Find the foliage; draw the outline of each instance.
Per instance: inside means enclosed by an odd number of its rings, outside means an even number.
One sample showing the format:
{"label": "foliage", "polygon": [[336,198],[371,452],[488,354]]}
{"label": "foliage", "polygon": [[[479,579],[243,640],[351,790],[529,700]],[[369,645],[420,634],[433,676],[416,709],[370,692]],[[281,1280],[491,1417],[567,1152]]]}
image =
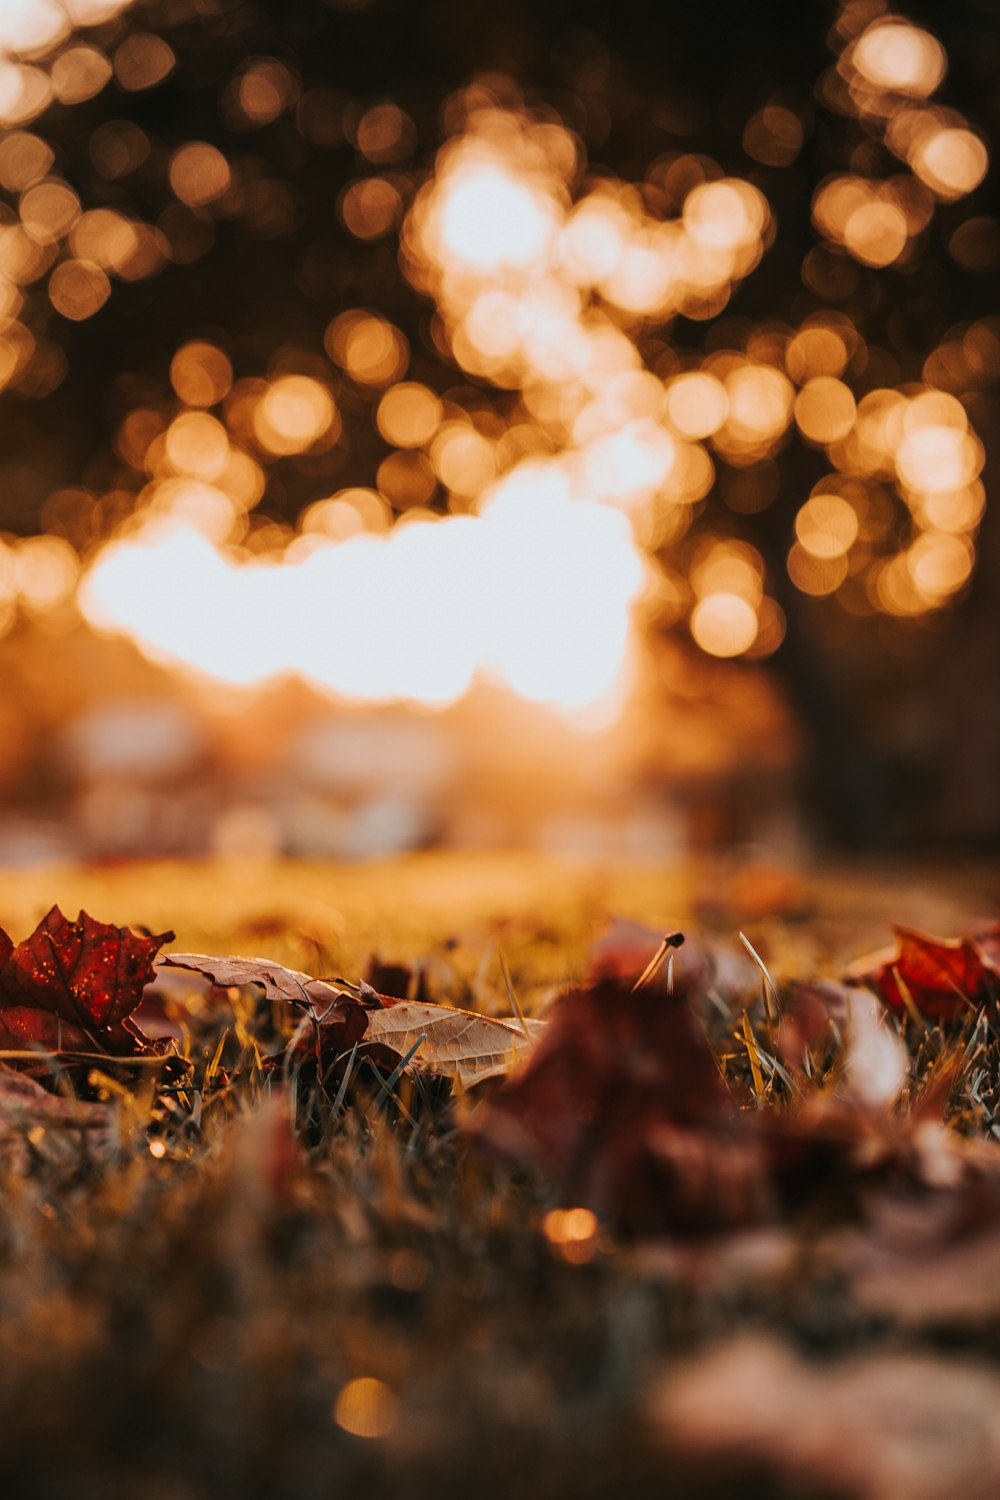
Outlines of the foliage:
{"label": "foliage", "polygon": [[[922,1500],[969,1491],[966,1459],[927,1428],[927,1379],[947,1412],[962,1406],[977,1434],[990,1432],[993,1373],[943,1361],[938,1341],[989,1356],[1000,1322],[992,1270],[1000,1240],[1000,1175],[991,1136],[998,1060],[989,977],[977,1002],[943,1018],[912,975],[908,1005],[894,1016],[859,984],[793,982],[794,942],[764,944],[766,976],[738,945],[701,929],[673,948],[638,924],[618,925],[594,949],[590,973],[551,1004],[514,963],[510,991],[525,1022],[478,1018],[533,1045],[509,1079],[458,1089],[430,1028],[409,1060],[411,1020],[471,1022],[467,992],[437,954],[369,968],[393,993],[263,960],[198,959],[196,970],[159,962],[136,1010],[149,1046],[172,1047],[179,1071],[137,1067],[92,1020],[123,1009],[118,958],[158,942],[121,928],[46,918],[87,975],[88,1039],[107,1050],[100,1062],[39,1056],[35,1079],[8,1066],[0,1074],[0,1406],[10,1480],[18,1494],[56,1494],[73,1474],[85,1493],[205,1492],[238,1479],[247,1495],[322,1497],[330,1486],[416,1494],[647,1492],[673,1473],[685,1496],[770,1495],[886,1497],[899,1492],[906,1461],[891,1432],[912,1431]],[[317,1029],[397,1015],[404,1033],[365,1056],[364,1037],[316,1051]],[[895,1392],[892,1423],[878,1414],[882,1386]],[[987,1459],[976,1481],[985,1497],[998,1478]],[[87,964],[85,933],[108,961]],[[843,1422],[858,1461],[832,1433]],[[499,982],[493,1008],[511,1001]]]}

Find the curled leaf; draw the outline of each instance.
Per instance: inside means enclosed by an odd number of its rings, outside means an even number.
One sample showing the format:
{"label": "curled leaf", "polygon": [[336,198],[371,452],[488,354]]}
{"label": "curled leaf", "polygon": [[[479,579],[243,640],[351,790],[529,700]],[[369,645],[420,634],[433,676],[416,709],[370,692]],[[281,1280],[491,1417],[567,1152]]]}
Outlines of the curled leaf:
{"label": "curled leaf", "polygon": [[531,1049],[531,1036],[526,1037],[519,1023],[501,1020],[466,1011],[381,995],[366,983],[356,987],[316,978],[265,959],[170,953],[159,959],[160,968],[179,968],[199,972],[213,984],[225,986],[261,985],[269,999],[281,1000],[311,1013],[314,1024],[299,1027],[292,1050],[299,1060],[313,1054],[325,1070],[357,1044],[369,1059],[392,1068],[420,1043],[413,1057],[414,1067],[465,1087],[505,1073]]}
{"label": "curled leaf", "polygon": [[897,948],[866,957],[851,966],[849,980],[872,988],[890,1009],[900,1012],[914,1006],[922,1015],[935,1020],[948,1020],[1000,993],[1000,923],[970,938],[945,940],[906,927],[896,926]]}
{"label": "curled leaf", "polygon": [[262,986],[268,999],[276,999],[299,1005],[312,1003],[320,1009],[345,997],[345,991],[332,984],[263,958],[235,956],[215,956],[192,953],[169,953],[161,956],[157,962],[157,968],[176,968],[198,972],[218,986],[242,988],[252,984]]}

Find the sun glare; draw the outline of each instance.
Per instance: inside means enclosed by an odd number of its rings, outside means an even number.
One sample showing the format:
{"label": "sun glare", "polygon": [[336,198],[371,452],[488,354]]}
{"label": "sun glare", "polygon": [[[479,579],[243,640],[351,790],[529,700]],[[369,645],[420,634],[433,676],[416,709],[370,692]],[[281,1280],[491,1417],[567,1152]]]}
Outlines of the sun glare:
{"label": "sun glare", "polygon": [[[14,203],[0,218],[0,387],[40,395],[60,382],[63,356],[37,312],[74,325],[96,317],[124,283],[197,262],[229,219],[268,239],[295,226],[297,206],[250,154],[255,133],[282,121],[312,144],[353,146],[355,167],[330,198],[338,224],[374,268],[367,307],[306,255],[302,273],[324,315],[301,346],[282,342],[247,368],[249,344],[218,332],[179,339],[160,381],[144,376],[115,433],[116,489],[87,501],[102,523],[43,552],[0,540],[14,582],[3,601],[3,630],[16,609],[63,611],[79,575],[79,608],[96,629],[125,635],[153,657],[238,685],[296,674],[337,697],[448,704],[482,680],[566,710],[606,701],[624,679],[637,629],[679,626],[709,656],[760,658],[779,647],[784,629],[779,582],[852,611],[916,618],[954,601],[970,580],[984,505],[983,447],[967,416],[968,392],[988,385],[1000,362],[990,321],[951,330],[915,373],[891,350],[868,345],[859,308],[882,274],[907,277],[935,216],[978,188],[989,168],[989,148],[967,119],[933,99],[948,70],[940,42],[879,4],[843,3],[831,38],[837,60],[816,88],[819,102],[854,121],[866,140],[812,191],[813,246],[802,265],[803,311],[793,320],[752,323],[729,304],[780,232],[769,199],[773,171],[795,163],[812,127],[811,110],[776,94],[748,119],[742,138],[753,180],[689,148],[667,150],[627,181],[588,161],[582,133],[499,74],[478,77],[446,102],[444,141],[432,162],[416,167],[417,121],[390,99],[350,106],[309,89],[280,58],[244,58],[218,97],[224,124],[248,144],[233,154],[202,138],[160,142],[132,119],[108,120],[92,132],[89,157],[110,197],[93,204],[66,179],[37,119],[53,98],[69,108],[111,84],[127,96],[158,88],[179,66],[173,47],[150,31],[120,25],[79,40],[73,27],[114,22],[128,0],[12,1],[0,8],[0,185]],[[732,536],[776,499],[781,454],[794,441],[814,451],[825,474],[809,491],[788,493],[788,541],[765,560]],[[128,211],[120,183],[158,162],[168,203],[154,223]],[[952,232],[951,254],[975,264],[992,221],[980,215]],[[401,309],[415,290],[427,309],[419,325]]]}
{"label": "sun glare", "polygon": [[129,635],[156,659],[183,664],[237,686],[296,672],[335,694],[360,701],[408,700],[436,706],[455,701],[477,678],[500,681],[526,699],[569,709],[597,702],[611,690],[627,654],[631,604],[641,584],[641,565],[626,522],[607,507],[577,499],[564,472],[527,465],[511,474],[486,497],[480,517],[417,518],[386,533],[365,528],[363,518],[347,536],[309,530],[314,545],[285,561],[242,559],[224,551],[188,519],[176,515],[152,519],[137,536],[105,548],[84,580],[79,599],[86,618],[98,630]]}

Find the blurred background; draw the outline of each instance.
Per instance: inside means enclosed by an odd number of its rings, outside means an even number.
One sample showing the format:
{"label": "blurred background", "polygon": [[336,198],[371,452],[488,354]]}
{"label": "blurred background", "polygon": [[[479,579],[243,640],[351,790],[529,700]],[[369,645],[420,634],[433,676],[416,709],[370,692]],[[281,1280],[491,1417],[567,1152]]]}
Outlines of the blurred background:
{"label": "blurred background", "polygon": [[793,858],[822,848],[992,850],[1000,837],[999,533],[985,500],[997,462],[1000,233],[989,162],[1000,124],[999,0],[816,3],[479,3],[475,0],[1,0],[0,22],[0,864],[203,853],[358,858],[417,848],[518,846],[645,858],[738,844]]}

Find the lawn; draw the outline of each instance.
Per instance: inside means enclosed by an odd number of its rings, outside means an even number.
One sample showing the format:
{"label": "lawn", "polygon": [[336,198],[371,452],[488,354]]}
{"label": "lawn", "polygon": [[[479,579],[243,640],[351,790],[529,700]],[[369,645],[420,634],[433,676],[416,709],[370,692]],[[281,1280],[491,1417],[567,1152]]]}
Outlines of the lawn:
{"label": "lawn", "polygon": [[[52,1119],[25,1130],[5,1117],[3,1213],[0,1217],[0,1412],[9,1495],[192,1500],[218,1493],[298,1500],[338,1495],[786,1496],[987,1500],[1000,1490],[1000,1172],[968,1096],[973,1060],[989,1099],[1000,1049],[981,1015],[943,1024],[893,1021],[910,1051],[913,1077],[891,1113],[907,1143],[898,1153],[880,1124],[870,1135],[891,1164],[851,1161],[850,1170],[803,1181],[777,1204],[708,1233],[622,1227],[565,1199],[550,1173],[482,1151],[466,1129],[484,1102],[405,1068],[386,1091],[370,1066],[321,1084],[304,1069],[266,1069],[266,1018],[252,991],[193,1008],[188,1047],[204,1089],[110,1067],[83,1085],[108,1111],[99,1130]],[[810,876],[736,864],[602,869],[529,856],[429,855],[371,867],[205,864],[32,871],[0,876],[0,924],[20,940],[53,902],[112,922],[175,930],[181,951],[260,954],[308,973],[362,978],[373,954],[419,968],[432,1001],[509,1014],[499,949],[525,1012],[544,1018],[556,989],[584,975],[595,938],[615,915],[688,934],[719,962],[748,962],[737,930],[753,940],[785,1003],[791,978],[839,974],[847,961],[888,940],[891,919],[954,933],[990,915],[991,871],[832,870]],[[744,1121],[779,1119],[792,1110],[773,1075],[758,1102],[738,1006],[725,1016],[701,994],[690,997]],[[906,1123],[950,1056],[965,1069],[922,1136]],[[743,1135],[691,1170],[698,1186],[739,1159]],[[744,999],[766,1065],[766,1018],[756,976]],[[838,1062],[814,1092],[835,1098],[843,1080]],[[674,953],[678,978],[693,961],[684,947]]]}

